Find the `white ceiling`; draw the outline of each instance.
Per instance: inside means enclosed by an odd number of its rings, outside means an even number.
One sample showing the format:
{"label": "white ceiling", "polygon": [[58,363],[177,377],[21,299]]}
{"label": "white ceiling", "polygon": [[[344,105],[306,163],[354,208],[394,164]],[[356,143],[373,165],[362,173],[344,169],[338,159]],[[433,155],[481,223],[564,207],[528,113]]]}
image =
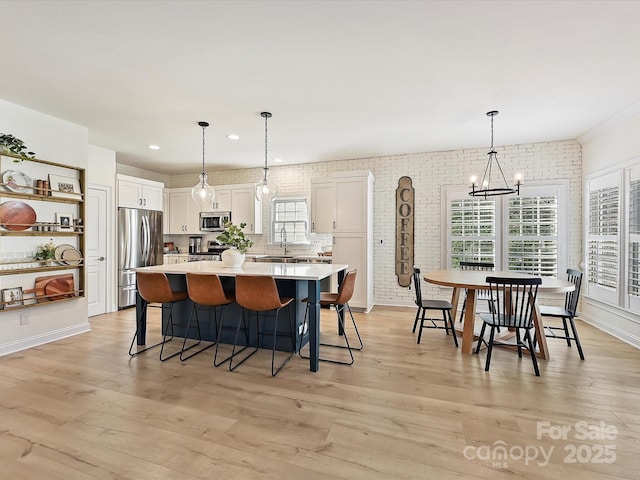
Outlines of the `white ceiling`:
{"label": "white ceiling", "polygon": [[[278,156],[286,164],[489,146],[490,136],[489,109],[501,111],[495,122],[495,145],[574,139],[640,100],[640,2],[592,1],[258,1],[2,1],[0,98],[89,128],[90,143],[116,151],[118,162],[164,173],[199,171],[202,159],[202,131],[196,123],[202,119],[213,124],[206,131],[206,170],[260,166],[264,161],[264,122],[259,112],[267,110],[274,114],[269,123],[269,161]],[[229,133],[241,135],[237,142],[226,139]],[[161,145],[159,152],[147,149],[149,143]]]}

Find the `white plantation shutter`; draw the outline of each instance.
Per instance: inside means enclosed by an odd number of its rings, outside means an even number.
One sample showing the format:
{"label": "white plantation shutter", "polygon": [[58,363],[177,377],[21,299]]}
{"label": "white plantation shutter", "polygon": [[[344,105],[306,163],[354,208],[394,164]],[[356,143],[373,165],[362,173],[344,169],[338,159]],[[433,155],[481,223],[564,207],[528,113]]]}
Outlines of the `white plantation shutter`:
{"label": "white plantation shutter", "polygon": [[588,207],[587,260],[588,264],[587,281],[588,294],[594,298],[613,303],[619,303],[618,294],[620,256],[619,251],[620,197],[620,174],[612,174],[588,181]]}
{"label": "white plantation shutter", "polygon": [[508,270],[542,276],[558,277],[558,195],[546,195],[544,196],[527,196],[513,197],[509,199],[507,218],[507,254]]}
{"label": "white plantation shutter", "polygon": [[628,199],[628,230],[629,234],[628,245],[627,290],[629,308],[638,312],[640,308],[640,167],[629,170]]}
{"label": "white plantation shutter", "polygon": [[494,262],[497,270],[506,270],[530,273],[535,275],[564,277],[567,266],[567,243],[568,181],[563,180],[548,184],[529,185],[521,189],[521,195],[510,195],[485,198],[468,196],[468,188],[454,187],[443,187],[442,214],[447,220],[446,231],[443,227],[443,268],[459,268],[460,261]]}
{"label": "white plantation shutter", "polygon": [[495,263],[496,253],[496,202],[492,199],[470,198],[454,198],[449,201],[449,268],[459,268],[460,261],[478,261]]}

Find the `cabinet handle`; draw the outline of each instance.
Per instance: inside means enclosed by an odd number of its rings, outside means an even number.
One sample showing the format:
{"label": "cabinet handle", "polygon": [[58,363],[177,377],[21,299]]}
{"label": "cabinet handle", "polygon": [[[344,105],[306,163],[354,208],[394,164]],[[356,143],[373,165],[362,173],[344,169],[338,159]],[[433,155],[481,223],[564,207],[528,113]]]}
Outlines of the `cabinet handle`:
{"label": "cabinet handle", "polygon": [[312,230],[315,230],[315,222],[312,222]]}
{"label": "cabinet handle", "polygon": [[336,227],[336,223],[337,222],[333,221],[333,229],[337,228]]}
{"label": "cabinet handle", "polygon": [[146,206],[146,199],[143,199],[143,206]]}
{"label": "cabinet handle", "polygon": [[142,198],[139,198],[139,205],[142,206]]}

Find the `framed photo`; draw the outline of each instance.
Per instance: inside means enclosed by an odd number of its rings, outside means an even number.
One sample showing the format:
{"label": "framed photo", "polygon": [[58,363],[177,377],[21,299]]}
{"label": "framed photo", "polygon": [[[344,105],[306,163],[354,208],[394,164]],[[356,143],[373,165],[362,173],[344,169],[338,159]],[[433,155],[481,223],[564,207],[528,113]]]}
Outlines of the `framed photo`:
{"label": "framed photo", "polygon": [[22,287],[15,287],[11,288],[1,289],[1,296],[3,304],[0,307],[7,309],[19,306],[24,305],[23,296],[23,292]]}
{"label": "framed photo", "polygon": [[80,186],[79,180],[71,177],[67,177],[49,174],[49,187],[51,190],[51,195],[52,197],[76,199],[80,200],[82,197],[82,192]]}
{"label": "framed photo", "polygon": [[68,213],[56,213],[56,222],[58,225],[57,230],[62,232],[66,231],[70,232],[74,231],[74,218],[72,214]]}

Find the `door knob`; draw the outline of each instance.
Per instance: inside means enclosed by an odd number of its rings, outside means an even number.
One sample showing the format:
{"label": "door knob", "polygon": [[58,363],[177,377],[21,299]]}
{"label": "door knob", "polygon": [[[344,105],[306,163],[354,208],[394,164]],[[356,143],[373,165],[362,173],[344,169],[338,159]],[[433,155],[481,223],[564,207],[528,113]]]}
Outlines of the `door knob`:
{"label": "door knob", "polygon": [[105,259],[106,258],[102,256],[97,259],[100,261],[104,261]]}

